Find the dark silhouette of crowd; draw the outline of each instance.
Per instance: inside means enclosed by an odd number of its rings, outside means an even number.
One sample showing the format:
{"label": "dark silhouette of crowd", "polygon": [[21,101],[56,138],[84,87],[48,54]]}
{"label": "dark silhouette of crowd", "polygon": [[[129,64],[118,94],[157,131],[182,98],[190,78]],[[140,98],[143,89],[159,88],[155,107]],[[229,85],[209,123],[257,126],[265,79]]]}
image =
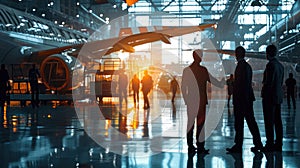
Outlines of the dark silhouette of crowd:
{"label": "dark silhouette of crowd", "polygon": [[[228,95],[227,104],[229,108],[230,99],[232,94],[233,99],[234,121],[235,136],[234,141],[235,144],[231,147],[226,149],[227,153],[232,154],[236,153],[241,154],[243,150],[244,130],[244,120],[245,120],[252,135],[254,146],[249,149],[258,157],[263,158],[257,153],[264,152],[282,151],[283,132],[281,114],[281,105],[283,101],[283,87],[284,68],[277,58],[277,47],[274,45],[269,45],[266,49],[266,58],[268,62],[265,67],[264,74],[262,81],[263,86],[261,92],[265,130],[267,140],[265,145],[263,145],[258,125],[254,116],[253,102],[256,100],[252,86],[252,77],[253,73],[252,68],[249,63],[245,60],[246,51],[243,46],[239,46],[235,49],[235,53],[237,64],[235,71],[226,82],[228,90]],[[218,83],[218,81],[210,75],[205,67],[200,64],[202,60],[203,50],[195,50],[193,53],[194,62],[183,70],[181,90],[184,101],[187,106],[187,114],[188,118],[187,127],[187,142],[189,154],[197,151],[198,154],[208,154],[209,150],[205,148],[205,134],[200,134],[201,130],[203,130],[206,117],[207,91],[206,84],[207,82]],[[292,100],[295,109],[296,107],[294,101],[294,90],[296,82],[291,73],[285,83],[287,85],[288,93],[288,105],[290,109],[290,97]],[[194,126],[195,118],[197,123],[196,132],[196,143],[197,147],[195,147],[193,142]]]}

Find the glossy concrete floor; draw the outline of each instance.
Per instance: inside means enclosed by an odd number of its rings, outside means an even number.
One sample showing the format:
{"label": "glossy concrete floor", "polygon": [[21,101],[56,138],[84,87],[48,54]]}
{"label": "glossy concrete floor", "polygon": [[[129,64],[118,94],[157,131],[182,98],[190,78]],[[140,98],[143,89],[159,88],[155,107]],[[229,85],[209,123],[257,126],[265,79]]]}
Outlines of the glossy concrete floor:
{"label": "glossy concrete floor", "polygon": [[[283,153],[259,153],[255,155],[249,150],[252,146],[252,137],[246,124],[244,125],[245,135],[242,155],[234,155],[226,154],[225,148],[232,146],[234,137],[232,107],[227,108],[225,98],[220,97],[209,102],[208,111],[218,111],[220,118],[206,141],[206,148],[210,149],[210,154],[189,156],[185,139],[186,119],[186,111],[184,103],[179,96],[173,104],[168,97],[160,97],[154,92],[151,97],[151,109],[144,110],[141,103],[139,107],[134,107],[130,96],[127,106],[124,102],[121,108],[116,99],[105,99],[102,105],[90,102],[77,102],[73,105],[62,104],[42,105],[34,110],[31,106],[21,107],[13,104],[5,109],[5,112],[1,114],[0,149],[0,168],[31,167],[94,167],[108,168],[115,167],[213,167],[219,168],[229,167],[300,167],[300,110],[288,110],[285,102],[282,106],[282,116],[284,132]],[[263,143],[265,143],[265,134],[261,103],[259,97],[254,105],[256,118],[262,138]],[[214,101],[222,103],[216,108],[211,107]],[[297,99],[298,108],[300,103]],[[101,116],[96,109],[100,110]]]}

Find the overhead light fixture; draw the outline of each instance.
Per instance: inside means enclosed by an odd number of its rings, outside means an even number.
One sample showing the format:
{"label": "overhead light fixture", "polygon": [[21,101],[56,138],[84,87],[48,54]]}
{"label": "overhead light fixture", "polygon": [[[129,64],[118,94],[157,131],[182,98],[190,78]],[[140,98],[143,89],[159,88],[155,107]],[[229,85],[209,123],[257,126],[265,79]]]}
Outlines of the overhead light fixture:
{"label": "overhead light fixture", "polygon": [[251,4],[252,7],[256,7],[254,6],[261,7],[262,5],[262,3],[258,0],[253,0]]}

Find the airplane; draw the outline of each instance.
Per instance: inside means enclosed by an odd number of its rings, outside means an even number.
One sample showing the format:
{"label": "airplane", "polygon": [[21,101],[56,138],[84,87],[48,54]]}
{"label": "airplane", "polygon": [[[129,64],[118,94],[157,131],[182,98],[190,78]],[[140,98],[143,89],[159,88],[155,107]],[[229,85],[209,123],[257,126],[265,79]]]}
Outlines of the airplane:
{"label": "airplane", "polygon": [[[153,31],[145,31],[135,34],[113,38],[92,41],[76,44],[54,47],[42,45],[35,41],[30,43],[30,40],[18,39],[16,35],[12,38],[10,34],[19,34],[16,32],[4,32],[0,31],[0,50],[2,54],[0,56],[0,64],[13,64],[32,63],[40,65],[40,71],[43,83],[48,89],[58,91],[67,91],[72,90],[78,87],[82,81],[74,81],[79,84],[75,85],[72,79],[73,73],[83,73],[84,69],[83,68],[87,62],[118,51],[129,52],[135,52],[134,47],[140,45],[157,41],[161,41],[167,44],[171,44],[170,38],[208,29],[212,28],[216,29],[216,23],[211,23],[207,24],[201,24],[197,26],[184,26],[180,27],[172,26],[155,27]],[[139,29],[141,30],[145,30],[146,26]],[[80,56],[80,60],[76,59]]]}

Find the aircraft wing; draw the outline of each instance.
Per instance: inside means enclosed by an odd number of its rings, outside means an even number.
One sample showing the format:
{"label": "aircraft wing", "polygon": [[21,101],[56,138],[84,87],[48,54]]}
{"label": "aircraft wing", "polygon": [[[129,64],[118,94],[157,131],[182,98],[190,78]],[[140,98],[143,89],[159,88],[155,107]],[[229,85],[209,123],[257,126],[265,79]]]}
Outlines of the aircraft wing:
{"label": "aircraft wing", "polygon": [[216,28],[216,24],[203,24],[196,26],[180,26],[182,27],[175,26],[171,26],[155,27],[153,31],[143,31],[139,33],[135,34],[130,34],[126,36],[107,39],[93,41],[80,45],[75,45],[62,47],[51,50],[43,51],[39,51],[40,55],[47,53],[55,54],[55,52],[59,53],[65,50],[73,48],[81,48],[79,53],[81,61],[88,61],[91,59],[98,59],[103,56],[108,55],[114,52],[120,51],[129,52],[131,53],[135,51],[134,47],[140,45],[157,41],[161,41],[167,44],[171,44],[170,38],[183,35],[188,34],[199,31],[203,31],[210,28]]}
{"label": "aircraft wing", "polygon": [[67,50],[71,49],[75,48],[73,49],[78,49],[82,47],[84,45],[82,44],[78,44],[74,45],[70,45],[61,47],[59,47],[52,49],[37,51],[32,53],[32,56],[36,56],[39,57],[43,56],[47,56],[55,54],[61,53]]}
{"label": "aircraft wing", "polygon": [[3,54],[0,58],[1,63],[9,64],[21,62],[25,61],[30,62],[39,62],[51,55],[58,54],[73,49],[77,50],[69,55],[77,57],[78,53],[86,56],[92,58],[107,55],[114,52],[121,50],[125,52],[135,52],[134,47],[140,45],[157,41],[161,41],[165,43],[170,44],[170,38],[208,29],[211,28],[216,28],[216,24],[203,24],[196,26],[180,26],[182,27],[170,26],[157,27],[152,31],[143,31],[139,33],[126,36],[107,39],[98,40],[79,44],[70,45],[51,47],[46,47],[47,49],[43,50],[34,48],[30,45],[26,48],[27,44],[16,43],[14,42],[10,43],[6,41],[17,41],[9,37],[5,37],[1,42],[4,46],[0,48]]}
{"label": "aircraft wing", "polygon": [[107,55],[120,50],[127,52],[135,52],[134,47],[140,45],[153,42],[160,41],[161,41],[167,44],[171,44],[170,38],[187,34],[199,31],[203,31],[210,28],[215,28],[217,24],[202,24],[198,26],[184,26],[180,27],[170,26],[161,27],[161,29],[157,29],[151,32],[143,32],[136,34],[132,34],[124,37],[102,40],[95,41],[87,43],[83,46],[83,50],[82,53],[86,53],[83,55],[90,55],[91,57],[95,57]]}

